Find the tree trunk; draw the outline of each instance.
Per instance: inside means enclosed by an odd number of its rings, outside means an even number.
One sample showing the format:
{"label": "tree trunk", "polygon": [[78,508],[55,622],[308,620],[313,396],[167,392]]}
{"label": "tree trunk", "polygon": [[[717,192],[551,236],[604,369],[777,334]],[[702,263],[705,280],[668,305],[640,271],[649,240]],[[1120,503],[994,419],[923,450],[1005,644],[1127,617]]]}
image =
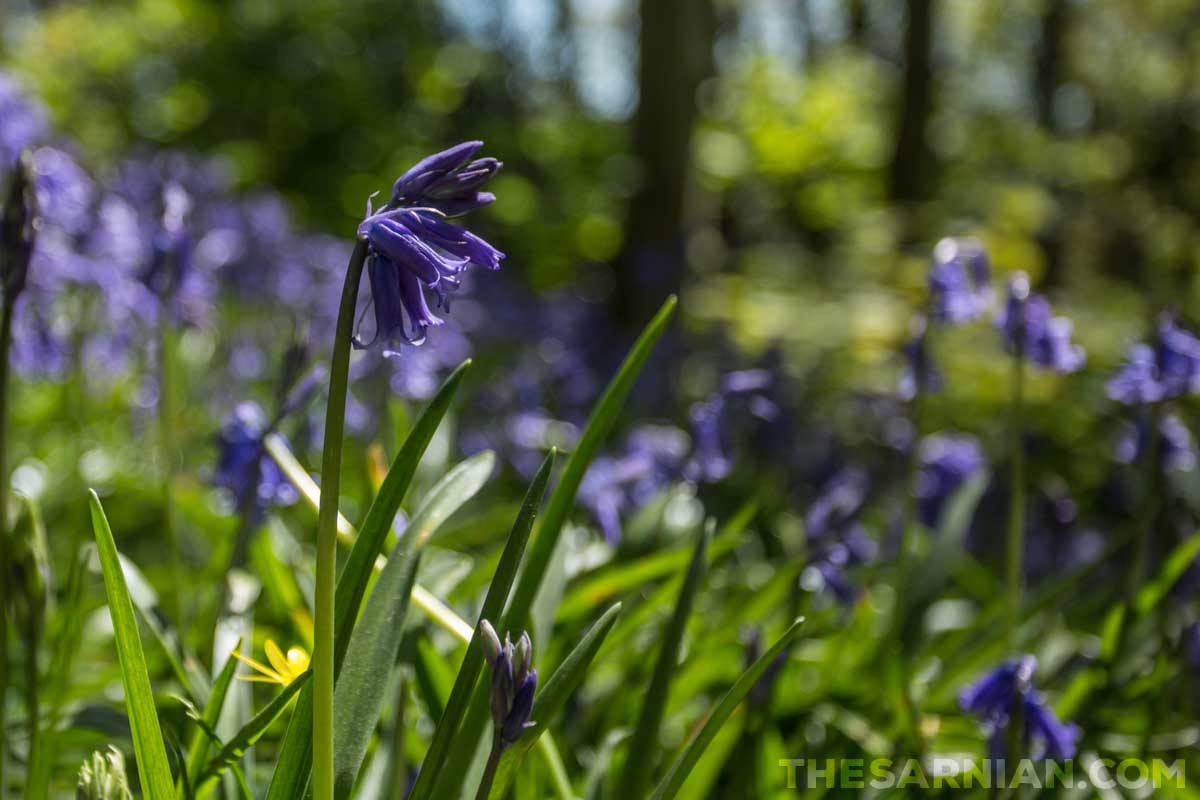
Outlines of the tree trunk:
{"label": "tree trunk", "polygon": [[714,20],[713,0],[640,0],[639,104],[632,125],[632,151],[640,166],[640,181],[629,203],[622,250],[617,259],[613,308],[616,319],[630,326],[642,325],[668,293],[679,290],[685,269],[685,196],[689,179],[691,134],[697,116],[696,93],[701,81],[711,73]]}
{"label": "tree trunk", "polygon": [[894,154],[889,171],[889,195],[892,200],[901,204],[921,202],[930,198],[934,187],[934,162],[926,135],[933,108],[933,78],[932,55],[934,16],[933,0],[906,0],[907,11],[904,38],[904,71],[896,129]]}

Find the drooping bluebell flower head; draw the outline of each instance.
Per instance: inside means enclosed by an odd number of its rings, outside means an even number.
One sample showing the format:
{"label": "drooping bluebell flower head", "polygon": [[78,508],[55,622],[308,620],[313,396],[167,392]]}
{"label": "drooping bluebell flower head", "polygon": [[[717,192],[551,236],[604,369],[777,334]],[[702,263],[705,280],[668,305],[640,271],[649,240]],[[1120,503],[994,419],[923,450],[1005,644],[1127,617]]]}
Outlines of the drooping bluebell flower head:
{"label": "drooping bluebell flower head", "polygon": [[930,296],[933,319],[940,322],[957,325],[972,321],[983,315],[992,303],[993,295],[990,283],[990,266],[987,254],[980,241],[973,238],[946,238],[939,241],[933,250],[933,261],[929,276]]}
{"label": "drooping bluebell flower head", "polygon": [[1079,731],[1076,726],[1059,721],[1040,694],[1033,688],[1032,679],[1037,667],[1037,660],[1029,654],[1019,658],[1005,662],[987,674],[976,683],[965,688],[959,698],[961,708],[979,718],[988,729],[994,757],[1002,757],[1006,731],[1015,712],[1020,708],[1023,727],[1023,740],[1037,745],[1040,749],[1032,755],[1036,758],[1067,759],[1074,757]]}
{"label": "drooping bluebell flower head", "polygon": [[495,739],[503,749],[516,743],[527,729],[536,725],[530,719],[538,678],[536,670],[531,668],[532,658],[532,644],[527,632],[523,632],[515,646],[506,635],[502,645],[492,625],[486,620],[480,620],[480,641],[484,654],[492,669],[491,707]]}
{"label": "drooping bluebell flower head", "polygon": [[1084,365],[1085,357],[1082,347],[1071,342],[1072,325],[1066,318],[1054,316],[1049,303],[1044,297],[1031,293],[1028,277],[1019,271],[1009,281],[1007,299],[1003,311],[997,320],[997,326],[1001,330],[1006,350],[1040,365],[1064,374],[1076,371]]}
{"label": "drooping bluebell flower head", "polygon": [[695,444],[695,449],[686,470],[687,477],[698,482],[710,483],[722,480],[732,472],[733,461],[728,452],[729,429],[727,423],[730,415],[742,409],[761,420],[773,420],[780,410],[764,393],[770,386],[773,380],[771,373],[764,369],[747,369],[728,373],[723,378],[717,390],[705,400],[694,404],[689,412]]}
{"label": "drooping bluebell flower head", "polygon": [[44,141],[48,133],[47,116],[44,109],[25,94],[14,77],[0,71],[0,174],[8,171],[15,162],[22,151]]}
{"label": "drooping bluebell flower head", "polygon": [[[1198,455],[1195,439],[1183,420],[1176,414],[1164,414],[1160,420],[1159,429],[1160,440],[1158,447],[1161,468],[1170,471],[1191,471],[1196,467]],[[1149,424],[1145,417],[1140,417],[1135,421],[1127,423],[1116,443],[1115,452],[1118,461],[1125,464],[1134,464],[1145,451],[1147,444]]]}
{"label": "drooping bluebell flower head", "polygon": [[944,387],[944,377],[934,361],[929,341],[928,321],[919,315],[913,322],[910,337],[903,347],[905,370],[901,377],[899,391],[900,398],[909,402],[919,395],[938,392]]}
{"label": "drooping bluebell flower head", "polygon": [[425,292],[432,291],[436,307],[448,311],[450,295],[460,286],[462,272],[472,264],[491,270],[499,269],[504,254],[479,237],[447,221],[447,217],[457,216],[493,201],[495,196],[477,189],[502,166],[496,159],[470,160],[483,142],[468,142],[431,156],[414,166],[397,181],[388,205],[373,213],[368,203],[368,215],[358,228],[358,237],[368,243],[367,272],[377,326],[369,342],[356,337],[355,345],[363,349],[379,343],[387,356],[398,353],[400,344],[422,344],[428,328],[443,325],[443,320],[432,313]]}
{"label": "drooping bluebell flower head", "polygon": [[299,496],[297,490],[284,476],[278,466],[265,450],[264,440],[271,427],[261,407],[252,402],[242,402],[237,405],[227,419],[218,435],[219,455],[213,478],[213,484],[233,493],[239,513],[247,515],[252,522],[261,521],[268,507],[273,504],[288,505],[296,502]]}
{"label": "drooping bluebell flower head", "polygon": [[919,459],[920,466],[915,487],[918,519],[929,528],[937,528],[946,505],[962,485],[982,469],[985,463],[982,449],[976,437],[966,434],[940,433],[925,437],[920,443]]}
{"label": "drooping bluebell flower head", "polygon": [[1160,320],[1154,341],[1150,344],[1136,344],[1130,348],[1126,361],[1110,381],[1107,388],[1109,398],[1128,405],[1152,403],[1200,391],[1200,339],[1179,325],[1172,315],[1164,315]]}
{"label": "drooping bluebell flower head", "polygon": [[678,477],[688,452],[688,438],[683,432],[673,427],[647,425],[634,430],[628,438],[623,451],[617,455],[603,455],[594,459],[583,479],[578,494],[580,504],[589,511],[609,543],[616,544],[621,540],[623,530],[621,520],[625,514],[646,504]]}

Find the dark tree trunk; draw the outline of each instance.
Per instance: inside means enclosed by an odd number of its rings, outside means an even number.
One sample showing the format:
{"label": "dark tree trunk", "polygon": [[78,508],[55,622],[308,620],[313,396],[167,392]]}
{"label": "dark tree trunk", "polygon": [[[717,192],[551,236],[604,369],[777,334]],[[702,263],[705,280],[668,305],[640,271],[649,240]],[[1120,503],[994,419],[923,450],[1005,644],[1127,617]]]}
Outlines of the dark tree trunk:
{"label": "dark tree trunk", "polygon": [[[1064,52],[1069,20],[1069,0],[1045,0],[1045,9],[1041,19],[1039,43],[1035,53],[1033,94],[1039,125],[1047,132],[1052,134],[1057,131],[1054,109],[1054,97],[1063,80]],[[1036,235],[1046,263],[1044,283],[1050,287],[1060,285],[1063,278],[1063,233],[1061,220],[1053,219]]]}
{"label": "dark tree trunk", "polygon": [[932,55],[934,16],[934,0],[906,0],[906,19],[904,35],[904,70],[895,136],[895,149],[889,172],[889,194],[892,200],[902,204],[920,202],[931,198],[934,186],[934,162],[926,133],[933,110],[933,74]]}
{"label": "dark tree trunk", "polygon": [[848,41],[859,49],[866,49],[868,27],[869,21],[867,4],[866,0],[848,0]]}
{"label": "dark tree trunk", "polygon": [[712,0],[640,0],[639,104],[632,126],[632,151],[640,167],[640,181],[628,206],[624,243],[616,264],[616,290],[612,301],[616,319],[631,326],[641,325],[670,292],[679,290],[685,268],[684,247],[686,230],[685,200],[690,164],[690,141],[697,114],[696,94],[701,81],[711,73],[714,18]]}

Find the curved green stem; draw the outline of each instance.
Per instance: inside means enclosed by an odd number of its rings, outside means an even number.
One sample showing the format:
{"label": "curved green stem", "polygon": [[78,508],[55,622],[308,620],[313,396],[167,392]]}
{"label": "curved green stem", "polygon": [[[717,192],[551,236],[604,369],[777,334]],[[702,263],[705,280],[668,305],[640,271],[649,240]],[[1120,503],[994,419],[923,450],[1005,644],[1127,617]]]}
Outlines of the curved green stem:
{"label": "curved green stem", "polygon": [[1016,647],[1016,630],[1020,621],[1022,559],[1024,544],[1025,512],[1025,455],[1024,432],[1024,378],[1025,368],[1022,347],[1018,347],[1013,358],[1013,387],[1011,415],[1013,450],[1011,466],[1009,522],[1007,542],[1007,635],[1009,648]]}
{"label": "curved green stem", "polygon": [[359,241],[350,259],[340,303],[331,363],[322,458],[322,478],[316,546],[316,568],[313,672],[313,792],[314,800],[332,800],[334,796],[334,629],[338,504],[350,352],[358,290],[367,250],[366,242]]}
{"label": "curved green stem", "polygon": [[[14,307],[14,301],[6,297],[0,316],[0,575],[6,576],[10,574],[9,564],[11,556],[8,523],[8,506],[9,490],[7,452],[9,361],[8,355],[11,348]],[[5,699],[9,683],[9,666],[7,614],[10,581],[0,579],[0,799],[5,795],[4,768],[7,749]]]}
{"label": "curved green stem", "polygon": [[493,736],[493,742],[487,763],[474,800],[488,800],[493,784],[503,751],[498,732]]}

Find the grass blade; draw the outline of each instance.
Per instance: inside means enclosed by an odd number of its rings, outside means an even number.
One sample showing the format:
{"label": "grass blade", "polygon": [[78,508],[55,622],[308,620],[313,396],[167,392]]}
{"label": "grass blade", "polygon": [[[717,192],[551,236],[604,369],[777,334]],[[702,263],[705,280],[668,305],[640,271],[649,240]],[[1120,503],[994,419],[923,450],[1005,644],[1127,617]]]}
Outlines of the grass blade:
{"label": "grass blade", "polygon": [[[415,473],[418,464],[447,411],[470,364],[468,359],[449,376],[408,434],[369,510],[337,582],[335,601],[335,670],[339,668],[376,560],[386,540],[396,513]],[[292,800],[302,795],[311,771],[312,713],[312,689],[306,689],[300,695],[285,737],[267,795],[267,800]]]}
{"label": "grass blade", "polygon": [[[484,664],[483,654],[473,639],[460,668],[444,711],[440,718],[409,800],[422,800],[432,791],[437,772],[432,765],[442,764],[467,711],[469,702]],[[553,449],[542,464],[530,485],[488,589],[479,619],[499,619],[504,603],[508,596],[548,483],[556,455]]]}
{"label": "grass blade", "polygon": [[404,530],[404,537],[409,539],[411,547],[418,547],[426,543],[431,535],[453,514],[482,489],[494,470],[496,458],[492,451],[486,450],[455,465],[425,496]]}
{"label": "grass blade", "polygon": [[608,609],[584,635],[577,646],[568,654],[559,668],[552,674],[536,697],[531,714],[534,724],[517,743],[506,752],[500,762],[493,789],[493,797],[504,797],[519,765],[561,711],[586,676],[587,671],[607,636],[619,618],[621,603],[616,603]]}
{"label": "grass blade", "polygon": [[155,799],[176,797],[175,790],[152,692],[134,610],[125,581],[114,539],[98,495],[91,490],[89,496],[92,522],[114,631],[138,771],[144,795]]}
{"label": "grass blade", "polygon": [[714,709],[700,730],[672,765],[651,796],[651,800],[672,800],[683,785],[691,771],[722,727],[758,680],[775,659],[787,648],[799,633],[804,621],[802,617],[795,621],[773,646],[751,665],[739,678]]}
{"label": "grass blade", "polygon": [[[237,668],[238,660],[229,655],[215,680],[201,716],[201,723],[210,729],[214,729],[220,717],[227,693]],[[186,773],[190,782],[194,787],[200,777],[208,747],[206,736],[202,727],[197,730],[189,748],[186,761],[187,766]],[[235,649],[240,649],[242,639],[240,638]]]}
{"label": "grass blade", "polygon": [[374,586],[352,636],[335,690],[335,708],[334,727],[335,757],[334,792],[336,798],[349,798],[383,707],[404,629],[404,621],[420,561],[421,551],[417,549],[409,554],[392,556]]}
{"label": "grass blade", "polygon": [[702,528],[671,618],[662,634],[662,644],[649,686],[646,691],[637,724],[627,746],[627,753],[616,797],[642,797],[656,760],[659,733],[669,694],[671,681],[678,666],[679,652],[696,596],[706,571],[706,551],[713,527],[706,524]]}
{"label": "grass blade", "polygon": [[[665,303],[637,340],[621,367],[606,388],[591,415],[579,442],[570,457],[549,500],[543,517],[532,537],[527,557],[498,630],[516,630],[528,628],[528,616],[558,542],[564,524],[574,504],[580,483],[599,447],[613,426],[636,379],[654,347],[665,331],[677,302],[673,295]],[[470,767],[488,714],[486,688],[481,683],[472,698],[467,715],[458,736],[463,742],[456,742],[447,762],[440,769],[433,797],[439,800],[455,800],[461,793],[462,782]]]}
{"label": "grass blade", "polygon": [[235,764],[249,748],[258,740],[283,712],[294,696],[309,683],[312,674],[310,669],[298,677],[288,685],[247,723],[221,750],[209,763],[208,769],[196,784],[196,792],[211,779],[215,778],[226,768]]}

